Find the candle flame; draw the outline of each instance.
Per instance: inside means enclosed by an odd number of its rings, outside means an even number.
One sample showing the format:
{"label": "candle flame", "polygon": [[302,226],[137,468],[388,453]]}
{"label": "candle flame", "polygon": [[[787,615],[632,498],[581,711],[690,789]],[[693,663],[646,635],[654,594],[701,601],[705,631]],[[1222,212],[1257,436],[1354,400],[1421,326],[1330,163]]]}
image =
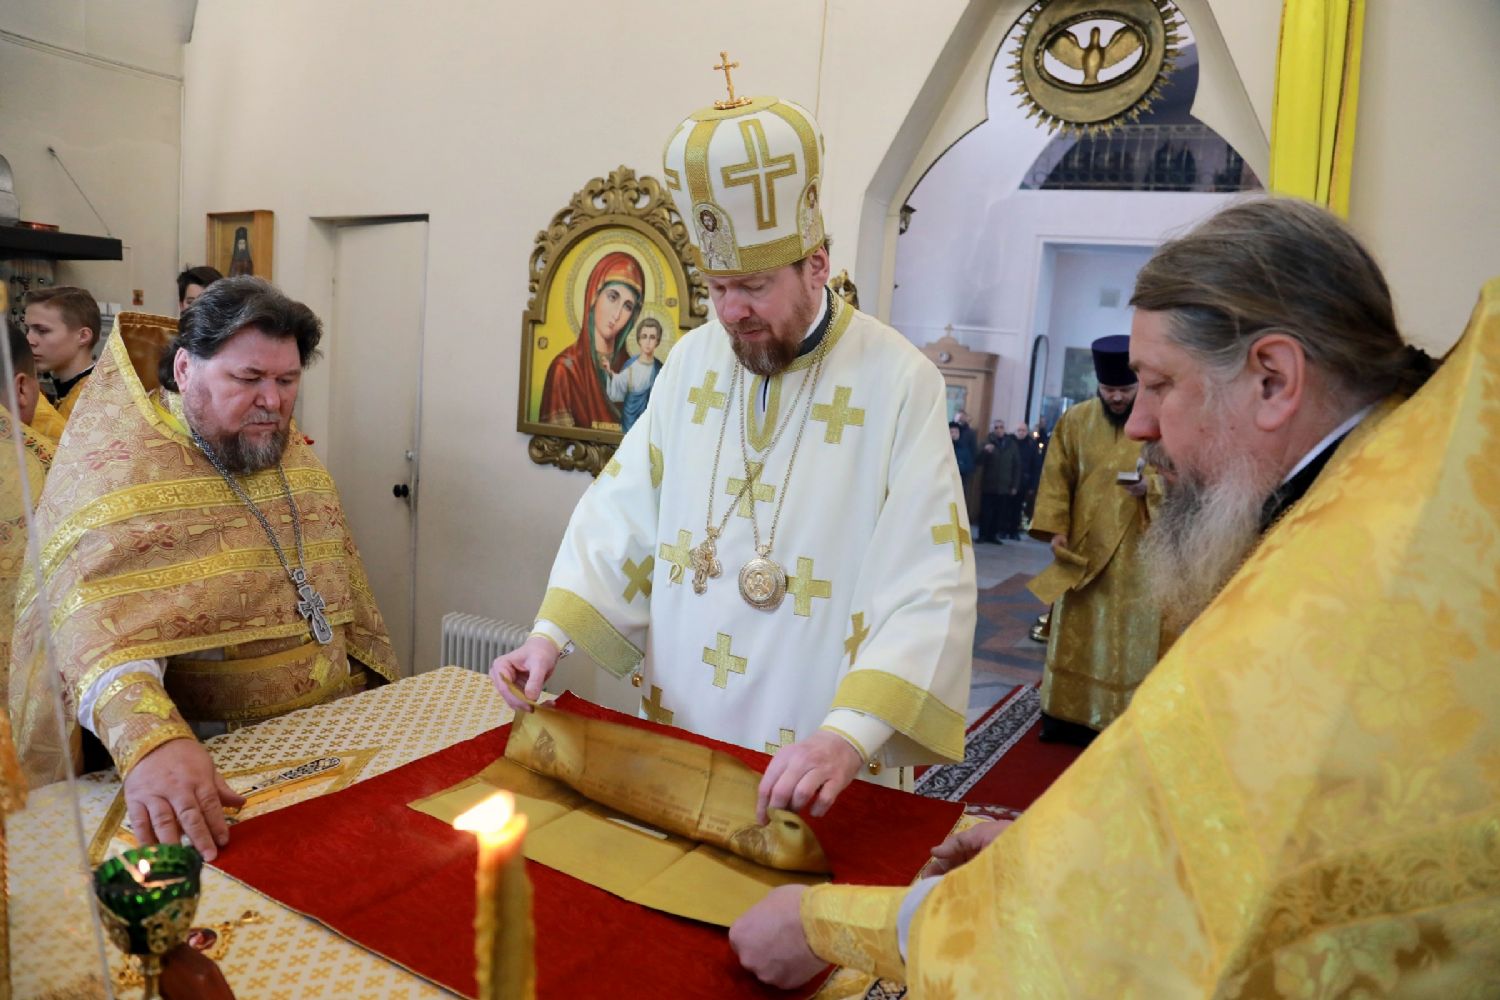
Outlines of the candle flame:
{"label": "candle flame", "polygon": [[514,800],[510,792],[498,791],[455,818],[453,822],[454,829],[478,832],[493,832],[501,830],[511,819],[515,813]]}
{"label": "candle flame", "polygon": [[138,866],[140,875],[144,878],[149,876],[151,872],[151,865],[148,858],[141,858]]}

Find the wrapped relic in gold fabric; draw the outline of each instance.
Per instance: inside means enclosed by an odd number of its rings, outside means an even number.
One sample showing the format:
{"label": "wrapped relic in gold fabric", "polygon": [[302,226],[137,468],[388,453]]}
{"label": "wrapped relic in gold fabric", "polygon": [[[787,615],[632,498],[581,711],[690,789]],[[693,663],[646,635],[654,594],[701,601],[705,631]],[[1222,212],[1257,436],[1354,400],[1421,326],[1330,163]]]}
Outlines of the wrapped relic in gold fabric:
{"label": "wrapped relic in gold fabric", "polygon": [[720,751],[627,726],[542,707],[515,720],[505,756],[541,774],[562,781],[591,800],[663,830],[724,849],[749,860],[778,870],[826,873],[832,870],[816,837],[800,816],[785,810],[772,810],[767,825],[756,823],[757,789],[762,776],[735,758]]}

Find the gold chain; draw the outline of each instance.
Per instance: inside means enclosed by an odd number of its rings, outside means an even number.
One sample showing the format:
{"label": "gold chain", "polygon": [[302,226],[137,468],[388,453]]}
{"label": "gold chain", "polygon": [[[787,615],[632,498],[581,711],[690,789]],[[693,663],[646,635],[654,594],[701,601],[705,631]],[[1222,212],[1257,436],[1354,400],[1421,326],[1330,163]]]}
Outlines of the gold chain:
{"label": "gold chain", "polygon": [[[803,380],[789,410],[789,420],[777,427],[764,453],[765,457],[769,457],[784,429],[791,424],[790,414],[794,414],[801,401],[803,392],[811,384],[803,414],[773,515],[773,520],[765,545],[761,545],[756,508],[752,498],[750,509],[756,553],[762,557],[768,557],[771,552],[793,469],[810,413],[826,355],[827,337],[823,343],[819,345],[812,372]],[[747,397],[746,404],[740,411],[740,435],[747,487],[752,480],[746,427],[748,418],[746,414],[750,402]],[[741,373],[737,366],[736,377]]]}

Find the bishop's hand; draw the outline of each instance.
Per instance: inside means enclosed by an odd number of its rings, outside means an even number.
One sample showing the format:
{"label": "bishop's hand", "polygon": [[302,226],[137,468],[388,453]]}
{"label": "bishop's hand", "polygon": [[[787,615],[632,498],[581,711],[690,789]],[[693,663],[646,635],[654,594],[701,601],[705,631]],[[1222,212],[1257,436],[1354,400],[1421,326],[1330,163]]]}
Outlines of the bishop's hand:
{"label": "bishop's hand", "polygon": [[799,812],[810,805],[812,816],[824,816],[839,795],[854,779],[863,765],[861,757],[848,742],[835,733],[819,730],[808,737],[779,749],[767,769],[758,789],[757,820],[762,826],[767,822],[770,809],[788,809]]}
{"label": "bishop's hand", "polygon": [[[518,648],[495,659],[490,670],[490,678],[507,704],[516,712],[530,712],[541,695],[543,686],[554,670],[560,657],[560,651],[554,642],[542,635],[534,635]],[[514,688],[524,692],[525,698],[518,696]]]}
{"label": "bishop's hand", "polygon": [[236,808],[244,804],[244,798],[232,790],[217,771],[207,750],[195,739],[179,738],[163,743],[142,757],[129,772],[124,781],[124,798],[132,828],[140,844],[179,843],[184,834],[207,861],[215,860],[218,848],[228,844],[229,832],[224,813],[224,806]]}

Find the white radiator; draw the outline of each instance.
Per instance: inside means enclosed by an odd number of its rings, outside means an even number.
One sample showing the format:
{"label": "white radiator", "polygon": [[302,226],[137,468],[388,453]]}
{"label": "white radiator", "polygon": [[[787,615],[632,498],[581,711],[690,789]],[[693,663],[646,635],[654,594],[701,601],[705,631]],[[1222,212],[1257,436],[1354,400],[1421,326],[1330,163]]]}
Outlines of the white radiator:
{"label": "white radiator", "polygon": [[470,614],[451,612],[443,616],[441,626],[441,666],[454,665],[487,675],[494,659],[518,647],[525,642],[530,632],[530,627]]}

